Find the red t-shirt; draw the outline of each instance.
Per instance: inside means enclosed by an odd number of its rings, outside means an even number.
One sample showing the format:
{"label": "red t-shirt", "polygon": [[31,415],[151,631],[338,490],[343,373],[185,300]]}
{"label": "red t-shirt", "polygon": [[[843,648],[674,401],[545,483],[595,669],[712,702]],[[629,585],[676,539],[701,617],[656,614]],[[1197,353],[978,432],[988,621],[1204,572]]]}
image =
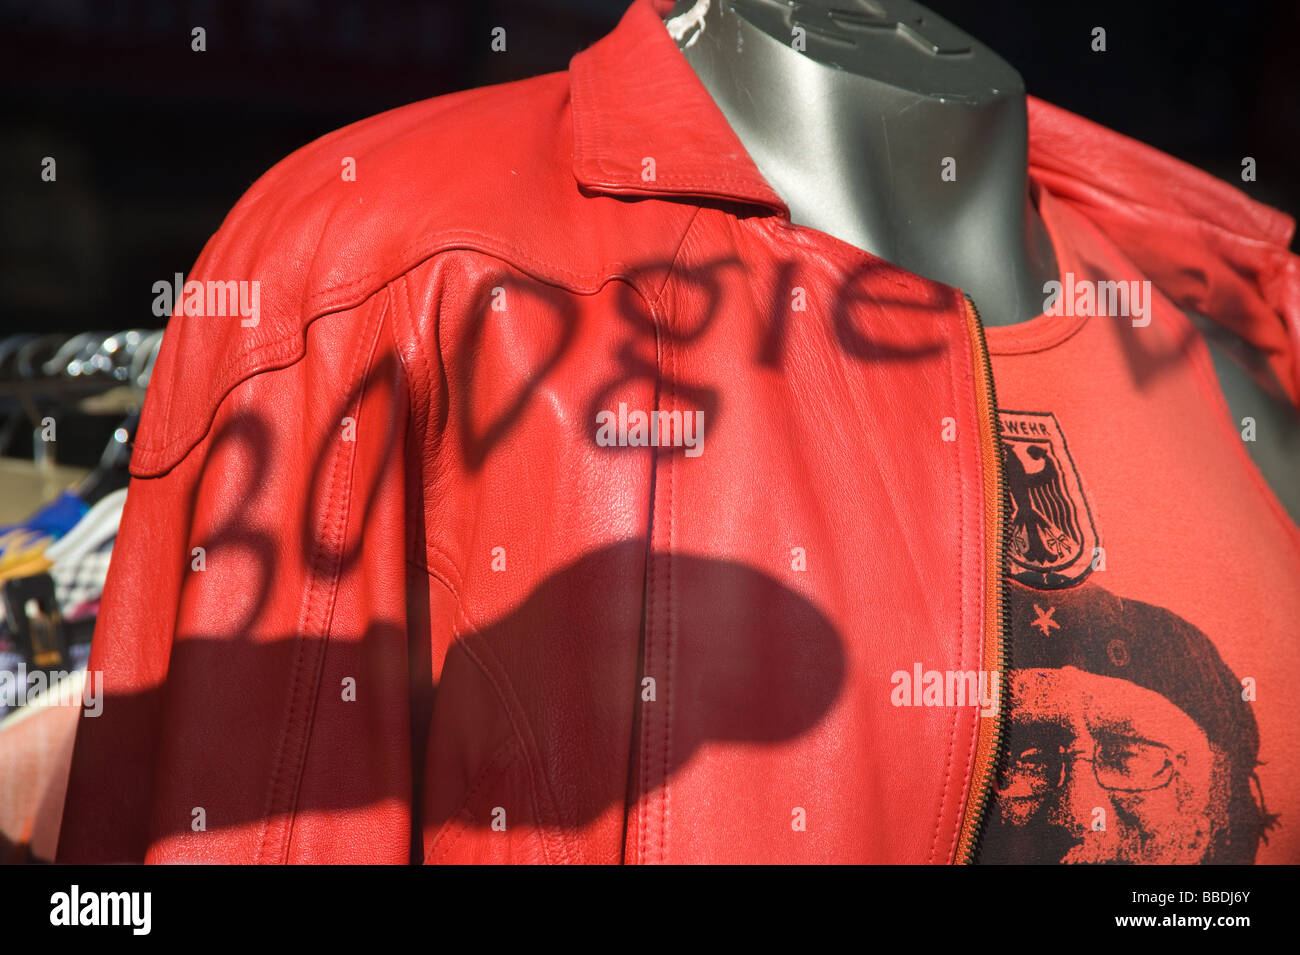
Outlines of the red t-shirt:
{"label": "red t-shirt", "polygon": [[[1007,745],[980,852],[981,862],[1300,862],[1300,721],[1294,689],[1300,685],[1300,532],[1259,474],[1220,392],[1204,341],[1182,312],[1155,290],[1147,302],[1130,301],[1127,315],[1090,315],[1082,298],[1023,324],[987,329],[1000,413],[1009,504],[1007,557],[1010,664],[1004,691]],[[1119,253],[1099,242],[1084,248],[1063,243],[1051,223],[1061,211],[1050,203],[1041,210],[1054,239],[1061,273],[1073,272],[1074,284],[1143,277]]]}

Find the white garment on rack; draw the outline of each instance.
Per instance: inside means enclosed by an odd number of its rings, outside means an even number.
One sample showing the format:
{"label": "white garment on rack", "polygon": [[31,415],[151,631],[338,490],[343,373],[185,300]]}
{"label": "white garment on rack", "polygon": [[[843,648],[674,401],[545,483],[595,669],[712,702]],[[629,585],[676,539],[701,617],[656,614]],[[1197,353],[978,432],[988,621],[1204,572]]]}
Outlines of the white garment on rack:
{"label": "white garment on rack", "polygon": [[106,495],[99,501],[64,535],[45,549],[44,556],[56,565],[62,562],[75,562],[88,553],[98,548],[107,540],[116,536],[126,499],[127,489],[121,488]]}

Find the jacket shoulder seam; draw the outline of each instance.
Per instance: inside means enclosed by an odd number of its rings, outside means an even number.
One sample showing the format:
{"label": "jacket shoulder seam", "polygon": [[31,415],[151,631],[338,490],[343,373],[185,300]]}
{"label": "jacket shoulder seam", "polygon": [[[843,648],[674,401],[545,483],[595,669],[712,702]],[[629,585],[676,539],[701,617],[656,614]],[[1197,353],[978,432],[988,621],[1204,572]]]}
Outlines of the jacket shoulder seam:
{"label": "jacket shoulder seam", "polygon": [[304,312],[310,316],[283,334],[228,357],[214,377],[220,382],[221,394],[205,412],[202,425],[193,425],[179,434],[172,435],[173,403],[169,388],[163,411],[163,439],[161,444],[137,443],[133,474],[140,477],[159,477],[180,463],[209,430],[217,408],[235,387],[254,375],[291,366],[305,355],[307,327],[326,315],[358,307],[435,258],[458,250],[489,256],[536,279],[577,294],[591,294],[612,280],[623,278],[649,298],[648,290],[639,288],[639,270],[623,260],[613,261],[598,271],[579,272],[539,260],[497,241],[493,236],[471,230],[440,234],[431,244],[424,243],[416,259],[397,271],[375,270],[349,282],[336,284],[314,293]]}
{"label": "jacket shoulder seam", "polygon": [[[331,628],[351,510],[356,442],[339,442],[334,455],[322,532],[315,534],[306,589],[301,601],[289,690],[274,758],[263,821],[254,858],[259,862],[272,853],[278,863],[289,860],[300,789],[316,715],[320,681]],[[368,331],[369,346],[359,349],[349,379],[356,392],[348,408],[358,417],[376,353],[389,310],[387,300]],[[280,816],[285,820],[276,826],[269,821]]]}

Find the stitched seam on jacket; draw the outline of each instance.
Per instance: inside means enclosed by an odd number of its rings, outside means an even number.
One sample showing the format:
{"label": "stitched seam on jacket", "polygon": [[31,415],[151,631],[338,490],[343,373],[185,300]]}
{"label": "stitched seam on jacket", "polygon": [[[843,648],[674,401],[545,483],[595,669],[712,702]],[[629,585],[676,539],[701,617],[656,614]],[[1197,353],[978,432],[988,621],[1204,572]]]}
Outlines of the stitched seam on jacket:
{"label": "stitched seam on jacket", "polygon": [[[407,277],[403,274],[387,286],[392,306],[391,323],[391,341],[397,358],[407,380],[411,407],[415,412],[411,419],[412,432],[423,437],[428,432],[430,400],[428,385],[430,377],[422,352],[416,349],[413,356],[404,355],[403,343],[408,340],[414,345],[417,339],[410,317],[411,312],[410,293]],[[424,367],[413,370],[407,364],[412,359]]]}
{"label": "stitched seam on jacket", "polygon": [[[477,639],[477,629],[469,622],[457,600],[457,614],[468,629],[463,634],[458,627],[453,627],[464,651],[480,670],[492,688],[520,745],[528,770],[529,793],[537,829],[546,863],[551,864],[551,854],[546,831],[548,823],[553,819],[558,820],[558,803],[538,754],[530,726],[511,684],[506,669],[484,641]],[[471,639],[490,657],[500,671],[500,679],[474,650]],[[563,834],[558,847],[563,862],[570,862]],[[544,786],[547,806],[544,814],[538,797]]]}
{"label": "stitched seam on jacket", "polygon": [[[676,560],[676,498],[675,494],[677,457],[670,448],[667,454],[668,482],[667,554],[665,607],[667,628],[665,639],[665,709],[663,755],[663,771],[660,808],[661,822],[659,862],[668,862],[671,831],[671,805],[670,776],[672,764],[675,711],[674,659],[677,639],[676,598],[674,590],[674,567]],[[670,410],[676,407],[678,396],[677,386],[680,372],[679,353],[674,336],[677,330],[673,322],[674,315],[665,311],[656,313],[656,326],[662,325],[668,333],[664,335],[665,343],[664,362],[669,367],[668,390],[668,406]],[[683,238],[682,248],[687,245],[688,239]]]}
{"label": "stitched seam on jacket", "polygon": [[[643,704],[639,745],[640,781],[640,797],[637,804],[638,839],[638,861],[654,863],[661,860],[665,823],[667,782],[667,759],[666,750],[670,716],[668,705],[671,677],[666,662],[657,675],[659,648],[656,631],[660,628],[659,595],[660,564],[665,561],[670,566],[665,571],[670,580],[672,495],[671,491],[672,459],[669,455],[666,466],[669,483],[667,506],[669,510],[669,546],[661,551],[655,545],[658,481],[654,484],[656,498],[650,501],[647,510],[650,516],[647,618],[644,624],[644,672],[661,685],[663,696],[664,775],[656,796],[652,772],[653,740],[660,723],[656,709],[652,707],[647,713]],[[671,336],[666,333],[667,316],[653,304],[646,302],[654,322],[656,348],[654,408],[662,410],[664,379],[662,372],[671,352]],[[651,832],[651,817],[657,813],[658,832]],[[652,473],[659,468],[658,452],[652,458]],[[667,619],[668,608],[665,604],[664,615]]]}
{"label": "stitched seam on jacket", "polygon": [[[419,393],[423,405],[419,433],[422,446],[426,443],[431,426],[432,406],[431,383],[435,380],[433,364],[423,336],[417,333],[414,315],[410,277],[409,273],[400,278],[406,294],[407,318],[404,334],[409,337],[413,360],[419,364],[421,371]],[[459,602],[459,591],[463,589],[463,577],[448,548],[441,546],[435,538],[436,524],[431,525],[426,515],[422,515],[425,532],[423,541],[412,541],[408,556],[415,559],[415,547],[419,547],[418,563],[440,580],[445,578],[443,574],[432,569],[431,555],[440,558],[446,568],[445,579]],[[444,401],[450,402],[449,378],[441,344],[443,330],[441,310],[435,314],[432,322],[433,342],[432,356],[436,358],[437,381]],[[432,493],[427,481],[425,464],[422,459],[420,470],[422,501],[437,500],[438,495]],[[439,263],[427,262],[430,269],[436,269]]]}
{"label": "stitched seam on jacket", "polygon": [[[964,672],[965,652],[964,628],[967,610],[966,589],[966,565],[967,483],[965,479],[965,464],[959,454],[955,454],[956,464],[954,468],[957,499],[960,503],[960,516],[954,527],[958,553],[957,595],[960,626],[958,636],[958,670]],[[944,779],[932,842],[929,862],[934,863],[937,854],[939,836],[948,809],[952,767],[952,759],[960,717],[954,711],[944,763],[943,774]],[[954,383],[958,374],[953,348],[948,348],[949,373],[947,382],[949,407],[956,407],[957,393]],[[963,314],[960,341],[969,343],[970,332],[967,320]],[[962,351],[967,364],[974,361],[973,351],[968,344]],[[978,422],[978,408],[973,418]]]}
{"label": "stitched seam on jacket", "polygon": [[[518,733],[512,721],[511,735],[498,749],[480,772],[461,802],[458,813],[475,818],[466,808],[497,760],[509,749],[523,746]],[[461,609],[460,597],[456,586],[436,571],[409,555],[406,562],[425,573],[444,587],[452,597],[455,604],[455,614],[460,617],[472,631],[472,626]],[[439,830],[423,860],[423,864],[429,864],[441,841],[457,819],[454,814]],[[454,638],[458,638],[467,655],[482,672],[483,666],[464,645],[465,640],[454,618],[451,625]],[[450,843],[443,844],[442,857],[446,857],[467,829],[466,824],[460,823]],[[537,813],[536,798],[532,791],[533,783],[529,777],[529,797],[536,817]],[[539,828],[539,840],[546,858],[546,842],[544,833]],[[494,692],[509,720],[510,714],[494,685]],[[499,776],[503,768],[492,775]],[[484,674],[491,684],[491,676]]]}
{"label": "stitched seam on jacket", "polygon": [[691,241],[703,207],[697,207],[686,226],[674,250],[663,280],[653,298],[647,300],[645,295],[633,285],[634,290],[638,292],[646,303],[648,310],[654,315],[669,284],[675,274],[683,252],[688,242]]}
{"label": "stitched seam on jacket", "polygon": [[427,574],[451,592],[452,596],[458,598],[458,586],[441,572],[430,567],[427,562],[420,560],[418,555],[409,552],[406,557],[407,563],[419,570]]}
{"label": "stitched seam on jacket", "polygon": [[[459,816],[467,816],[472,822],[478,818],[467,808],[471,800],[490,782],[500,777],[513,759],[505,759],[518,744],[513,735],[506,739],[480,771],[468,789],[456,811],[440,828],[423,859],[423,864],[428,864],[435,854],[445,858],[469,826],[462,823],[453,826]],[[449,841],[444,841],[444,837],[453,830],[455,834]],[[443,853],[437,853],[441,842]]]}
{"label": "stitched seam on jacket", "polygon": [[[290,673],[288,698],[273,761],[271,779],[254,859],[260,864],[266,855],[273,854],[276,864],[288,859],[300,785],[306,762],[324,658],[346,539],[352,487],[355,474],[356,442],[339,442],[331,471],[325,522],[326,534],[315,536],[311,558],[307,566],[308,579],[300,610],[294,659]],[[369,349],[358,349],[345,389],[356,382],[358,391],[352,411],[359,422],[371,365],[388,309],[387,298],[374,323]],[[323,539],[327,535],[338,552],[330,554]],[[273,820],[282,813],[286,819],[273,825],[279,836],[272,838]],[[358,381],[357,369],[364,364],[364,369]],[[301,719],[297,715],[301,706],[305,711]],[[307,660],[314,653],[314,661]]]}
{"label": "stitched seam on jacket", "polygon": [[[669,857],[669,846],[671,818],[670,776],[675,718],[674,705],[675,701],[673,664],[677,630],[675,617],[674,570],[676,550],[676,507],[675,489],[677,456],[670,450],[668,454],[668,536],[666,586],[666,615],[667,627],[665,653],[665,709],[663,771],[661,798],[661,826],[659,860],[666,863]],[[671,335],[667,335],[665,360],[670,367],[670,410],[677,405],[678,352]],[[662,319],[667,326],[671,321],[671,317],[665,314]]]}
{"label": "stitched seam on jacket", "polygon": [[[435,574],[434,578],[448,588],[454,599],[453,637],[461,646],[466,655],[478,668],[492,689],[510,724],[526,765],[529,796],[544,857],[549,864],[550,857],[546,827],[549,818],[559,819],[556,808],[558,803],[535,747],[529,726],[520,705],[518,715],[511,703],[518,703],[505,669],[483,640],[475,640],[491,657],[501,671],[502,680],[507,684],[504,688],[491,670],[474,650],[469,641],[477,635],[477,629],[465,613],[460,596],[455,587]],[[538,775],[545,786],[549,806],[544,816],[538,801]],[[563,836],[558,847],[564,862],[571,862]],[[583,861],[579,846],[579,862]]]}
{"label": "stitched seam on jacket", "polygon": [[[649,313],[658,319],[655,307],[675,270],[688,235],[701,210],[697,208],[682,233],[659,288],[652,297],[637,279],[646,273],[633,271],[628,274],[605,274],[598,284],[589,289],[581,289],[548,282],[543,282],[572,295],[596,295],[613,282],[622,282],[641,298]],[[446,562],[448,571],[455,576],[458,586],[464,581],[447,548],[440,545],[426,527],[425,554],[423,568],[432,574],[430,552]],[[427,381],[433,381],[433,372],[430,357],[426,351],[424,337],[416,334],[413,322],[404,330],[412,339],[412,350],[422,367],[422,377]],[[434,335],[439,381],[447,382],[446,367],[447,363],[442,351],[442,329],[440,315]],[[496,257],[477,249],[464,250],[495,259],[507,269],[521,272],[529,277],[536,278],[507,259]],[[403,276],[401,281],[409,287],[409,276]],[[430,412],[425,410],[426,427]]]}
{"label": "stitched seam on jacket", "polygon": [[[405,276],[438,255],[456,251],[468,251],[494,258],[534,279],[575,294],[594,294],[611,281],[622,278],[634,285],[641,271],[620,259],[595,272],[578,272],[542,262],[483,233],[466,229],[451,232],[411,244],[395,257],[402,259],[418,256],[409,264],[396,270],[373,270],[350,282],[327,287],[311,296],[305,310],[311,317],[283,335],[229,357],[213,376],[224,390],[205,414],[206,419],[201,429],[176,435],[157,445],[141,443],[135,447],[141,458],[139,470],[155,470],[163,464],[169,469],[182,461],[210,428],[212,419],[225,397],[244,380],[256,374],[292,365],[304,356],[307,327],[325,315],[354,308],[397,279]],[[169,436],[172,389],[168,389],[163,435]],[[270,362],[284,362],[259,368],[260,355],[271,353]],[[176,461],[168,461],[175,448],[190,445]],[[281,356],[274,351],[287,345],[291,346]],[[377,282],[375,276],[385,276]]]}
{"label": "stitched seam on jacket", "polygon": [[[637,811],[639,836],[638,860],[666,861],[669,829],[669,774],[671,763],[672,730],[674,723],[672,683],[672,664],[674,632],[673,575],[675,523],[674,500],[675,476],[675,457],[670,453],[666,456],[668,544],[662,559],[665,564],[665,598],[664,617],[666,624],[663,671],[659,679],[663,693],[663,762],[658,803],[658,834],[657,850],[648,851],[647,817],[653,801],[648,800],[650,721],[643,719],[640,746],[642,797]],[[666,332],[672,317],[662,306],[662,300],[676,271],[688,244],[692,243],[702,207],[696,210],[675,250],[663,282],[652,300],[643,299],[653,319],[656,339],[655,388],[655,408],[662,411],[664,380],[662,368],[670,364],[670,380],[675,381],[678,370],[676,352],[672,345],[672,335]],[[654,632],[660,616],[653,611],[657,600],[658,566],[653,525],[648,536],[650,572],[649,587],[650,612],[644,640],[648,652],[653,645],[657,651]],[[647,509],[653,523],[656,503],[652,498]],[[645,665],[648,674],[651,670],[651,656],[647,651]],[[669,399],[675,399],[676,393],[670,386]],[[658,461],[652,458],[652,468],[657,467]]]}
{"label": "stitched seam on jacket", "polygon": [[[443,859],[450,853],[476,819],[472,814],[462,810],[457,815],[445,823],[440,833],[439,839],[446,832],[454,832],[452,836],[443,846]],[[430,853],[426,854],[422,861],[422,865],[439,864],[440,860],[431,862],[431,855],[434,850],[431,846]]]}
{"label": "stitched seam on jacket", "polygon": [[[668,493],[667,497],[669,546],[662,559],[667,563],[666,574],[665,617],[668,627],[665,650],[665,668],[660,680],[664,693],[664,739],[663,776],[659,801],[659,854],[666,859],[668,794],[671,736],[673,722],[670,666],[673,634],[672,605],[672,569],[675,522],[673,489],[675,482],[674,458],[670,453],[667,457]],[[688,243],[693,243],[695,229],[701,209],[697,209],[675,250],[664,280],[653,300],[647,300],[641,290],[632,286],[641,297],[654,321],[656,348],[654,406],[662,411],[664,380],[662,372],[664,365],[670,363],[673,379],[677,373],[676,352],[671,346],[671,335],[665,332],[671,317],[662,307],[662,300]],[[647,830],[651,790],[650,785],[650,721],[643,717],[638,747],[641,795],[637,809],[639,862],[649,855],[653,862],[655,855],[646,851],[649,837]],[[654,542],[654,519],[656,500],[652,499],[647,508],[652,525],[648,532],[649,609],[644,640],[646,649],[644,665],[647,675],[653,671],[651,649],[658,650],[653,635],[659,616],[655,611],[659,571]],[[659,461],[652,457],[652,473]]]}
{"label": "stitched seam on jacket", "polygon": [[[977,430],[970,454],[980,469],[979,500],[973,511],[978,520],[972,520],[969,504],[970,484],[964,462],[959,461],[956,469],[959,498],[964,510],[958,532],[959,568],[959,612],[960,618],[958,671],[966,673],[967,649],[967,622],[969,618],[969,591],[970,529],[980,529],[978,555],[984,558],[988,544],[989,529],[984,526],[985,509],[983,473],[989,463],[983,459],[982,438],[978,431],[984,423],[980,421],[978,400],[974,395],[979,379],[974,365],[979,358],[972,343],[964,298],[959,298],[958,305],[962,311],[958,339],[962,343],[963,361],[961,365],[962,378],[970,384],[963,390],[970,404]],[[945,861],[953,857],[964,820],[964,809],[969,800],[968,787],[973,784],[972,770],[978,748],[979,716],[975,710],[967,755],[964,782],[955,807],[955,825],[944,856]],[[951,789],[953,758],[957,733],[962,721],[960,709],[955,709],[952,716],[952,728],[945,763],[944,800]],[[950,371],[948,381],[950,407],[955,407],[957,392],[955,384],[959,370],[953,349],[948,349]],[[980,559],[977,577],[980,583],[983,607],[989,597],[983,589],[987,574],[987,560]],[[997,409],[990,406],[989,410],[996,424]],[[989,634],[983,633],[984,640],[989,639]],[[982,662],[983,656],[980,652],[977,657]]]}
{"label": "stitched seam on jacket", "polygon": [[[955,291],[956,306],[960,309],[961,319],[957,340],[962,343],[963,360],[959,365],[953,349],[948,349],[950,372],[948,385],[950,406],[954,408],[957,398],[956,380],[960,374],[967,387],[962,390],[970,404],[977,431],[970,455],[979,467],[978,500],[973,512],[967,508],[959,527],[959,611],[961,623],[959,634],[959,670],[965,673],[967,656],[967,622],[969,618],[969,559],[971,531],[975,531],[979,561],[976,577],[980,587],[978,630],[983,636],[977,648],[977,659],[983,667],[983,643],[993,636],[985,632],[985,608],[990,595],[985,590],[987,563],[985,556],[991,529],[985,526],[984,469],[989,463],[983,459],[978,400],[975,396],[978,379],[975,364],[979,359],[971,339],[964,297]],[[955,825],[944,856],[945,861],[954,861],[974,773],[974,762],[978,752],[980,717],[975,709],[972,718],[972,728],[962,785],[956,808]],[[958,708],[952,715],[953,726],[945,768],[944,800],[951,789],[953,769],[952,755],[962,714]],[[967,468],[959,461],[957,472],[960,499],[965,507],[970,495]],[[997,409],[991,403],[989,410],[996,424]],[[1001,453],[995,446],[994,453]]]}
{"label": "stitched seam on jacket", "polygon": [[[965,463],[958,452],[953,454],[957,461],[953,468],[960,512],[955,528],[958,556],[957,594],[958,598],[959,628],[957,644],[959,649],[958,669],[965,671],[965,626],[967,610],[966,589],[966,525],[968,521],[967,486],[965,475]],[[938,853],[939,837],[949,805],[953,754],[960,715],[954,711],[944,763],[943,776],[944,782],[940,793],[928,862],[933,864]],[[959,373],[954,353],[957,349],[947,348],[948,371],[947,380],[948,406],[955,409],[957,400],[956,381]],[[962,314],[960,335],[956,340],[966,342],[966,347],[962,349],[964,361],[973,367],[974,353],[969,343],[970,331],[965,314],[965,300],[961,302]],[[978,423],[978,409],[976,405],[974,418]]]}
{"label": "stitched seam on jacket", "polygon": [[[404,274],[392,283],[394,347],[405,370],[408,358],[403,352],[402,344],[409,341],[411,349],[410,361],[419,366],[414,372],[407,370],[414,415],[413,433],[423,451],[430,426],[432,401],[429,385],[434,379],[421,339],[411,318],[413,312],[409,276]],[[462,586],[463,578],[449,554],[432,539],[426,515],[421,515],[425,530],[425,541],[408,541],[405,550],[406,559],[450,587],[454,595]],[[448,578],[430,567],[429,550],[446,563]],[[425,481],[422,455],[420,473],[422,500],[426,502],[433,498]],[[447,377],[444,369],[440,363],[438,380],[445,390]],[[435,323],[435,341],[439,326]],[[434,350],[441,358],[441,349]]]}

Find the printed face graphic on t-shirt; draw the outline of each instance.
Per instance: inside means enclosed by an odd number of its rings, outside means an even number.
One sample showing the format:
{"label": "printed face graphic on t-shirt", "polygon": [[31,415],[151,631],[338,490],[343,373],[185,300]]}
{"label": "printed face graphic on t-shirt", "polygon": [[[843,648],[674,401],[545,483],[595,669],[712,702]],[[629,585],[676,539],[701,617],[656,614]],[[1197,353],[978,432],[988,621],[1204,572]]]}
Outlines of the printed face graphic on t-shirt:
{"label": "printed face graphic on t-shirt", "polygon": [[1152,863],[1251,862],[1274,817],[1267,814],[1255,772],[1260,742],[1252,704],[1243,700],[1241,684],[1210,637],[1174,611],[1108,590],[1104,560],[1133,560],[1132,554],[1103,554],[1104,527],[1095,521],[1085,484],[1088,462],[1074,460],[1061,422],[1049,413],[999,411],[1007,492],[1007,601],[1010,668],[1006,675],[1005,739],[978,860],[987,863]]}
{"label": "printed face graphic on t-shirt", "polygon": [[1196,863],[1203,860],[1217,835],[1227,828],[1228,784],[1223,757],[1189,716],[1156,692],[1124,680],[1068,668],[1012,671],[1011,690],[1015,705],[1010,718],[1006,766],[998,778],[994,816],[986,838],[989,849],[1024,863]]}

